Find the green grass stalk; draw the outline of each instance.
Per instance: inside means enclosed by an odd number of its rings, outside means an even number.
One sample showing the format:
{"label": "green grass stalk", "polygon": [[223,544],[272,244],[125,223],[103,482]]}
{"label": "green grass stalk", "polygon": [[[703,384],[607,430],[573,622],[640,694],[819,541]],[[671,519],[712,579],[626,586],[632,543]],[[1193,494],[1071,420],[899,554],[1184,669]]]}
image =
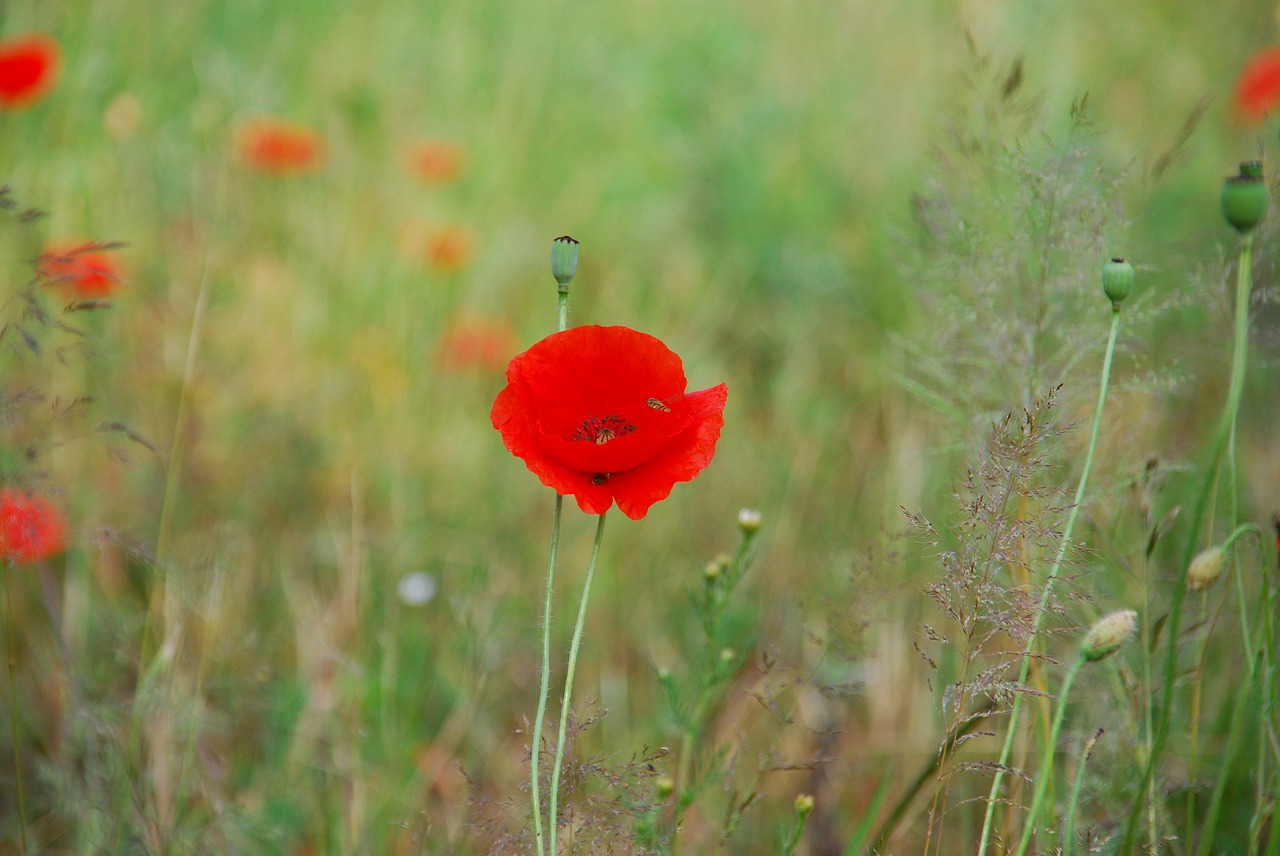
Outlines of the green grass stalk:
{"label": "green grass stalk", "polygon": [[21,853],[27,854],[27,839],[25,801],[21,748],[18,725],[19,709],[16,681],[16,645],[13,628],[14,620],[10,582],[12,565],[6,560],[3,565],[5,606],[7,631],[7,659],[11,724],[14,759],[15,785],[17,795]]}
{"label": "green grass stalk", "polygon": [[[1227,399],[1214,439],[1205,476],[1195,504],[1181,566],[1185,571],[1196,554],[1201,530],[1222,460],[1239,407],[1247,364],[1248,314],[1252,259],[1252,235],[1244,235],[1240,243],[1234,325],[1233,361]],[[1163,699],[1156,725],[1155,736],[1118,852],[1124,854],[1132,853],[1141,809],[1154,778],[1155,768],[1167,740],[1176,682],[1181,611],[1186,592],[1186,576],[1183,572],[1175,583],[1167,624],[1168,653],[1165,661]]]}
{"label": "green grass stalk", "polygon": [[555,856],[557,849],[558,794],[567,735],[567,727],[571,712],[570,708],[578,655],[585,622],[585,617],[592,583],[597,566],[607,512],[599,515],[590,562],[589,563],[570,649],[563,695],[550,794],[549,824],[550,828],[550,856]]}
{"label": "green grass stalk", "polygon": [[1032,803],[1024,823],[1023,834],[1015,856],[1025,856],[1035,831],[1038,818],[1043,808],[1049,784],[1053,778],[1054,757],[1067,707],[1069,693],[1075,679],[1086,660],[1084,656],[1078,656],[1064,680],[1063,686],[1058,699],[1058,709],[1045,745],[1043,761],[1037,776],[1037,784]]}
{"label": "green grass stalk", "polygon": [[[1087,451],[1072,507],[1054,561],[1049,570],[1037,610],[1032,630],[1023,653],[1018,685],[1023,686],[1027,681],[1032,661],[1030,655],[1034,647],[1052,589],[1070,542],[1087,487],[1100,430],[1101,418],[1105,404],[1120,321],[1120,305],[1113,304],[1110,331],[1101,372],[1099,394],[1093,418]],[[986,856],[992,832],[995,808],[1016,737],[1022,697],[1019,693],[1014,697],[1005,740],[987,799],[978,856]]]}

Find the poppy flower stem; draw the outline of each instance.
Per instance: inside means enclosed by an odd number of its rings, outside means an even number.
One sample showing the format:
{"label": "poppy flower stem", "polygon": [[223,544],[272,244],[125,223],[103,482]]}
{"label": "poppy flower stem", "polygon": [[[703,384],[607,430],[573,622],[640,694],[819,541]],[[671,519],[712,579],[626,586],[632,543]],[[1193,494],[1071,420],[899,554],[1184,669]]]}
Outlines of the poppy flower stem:
{"label": "poppy flower stem", "polygon": [[552,596],[558,549],[558,542],[562,515],[563,495],[556,496],[544,601],[543,619],[542,664],[538,707],[536,714],[530,753],[530,782],[536,846],[536,853],[541,856],[545,853],[545,847],[542,823],[539,772],[542,736],[549,693]]}
{"label": "poppy flower stem", "polygon": [[598,561],[607,512],[599,515],[591,557],[587,572],[570,649],[561,708],[561,712],[551,786],[549,819],[550,831],[550,856],[556,856],[558,795],[567,733],[567,727],[571,712],[570,707],[578,654],[584,627],[586,611],[591,587]]}
{"label": "poppy flower stem", "polygon": [[[1120,303],[1114,303],[1108,341],[1101,372],[1098,401],[1093,416],[1089,442],[1080,478],[1068,518],[1053,562],[1046,577],[1033,624],[1022,654],[1018,686],[1025,687],[1030,673],[1033,652],[1054,585],[1063,563],[1085,495],[1100,432],[1101,419],[1107,395],[1113,359],[1120,323]],[[1016,738],[1021,710],[1022,693],[1014,694],[1006,735],[988,797],[978,852],[978,856],[985,856],[992,836],[996,806],[1000,803],[1000,790]]]}
{"label": "poppy flower stem", "polygon": [[558,330],[562,332],[566,330],[568,326],[568,311],[569,293],[567,289],[558,291]]}
{"label": "poppy flower stem", "polygon": [[7,632],[7,660],[11,724],[13,745],[15,784],[17,793],[18,815],[20,832],[21,854],[27,854],[27,835],[25,819],[25,802],[21,750],[18,725],[19,711],[15,674],[16,646],[14,639],[12,597],[10,591],[11,564],[6,560],[3,565],[5,609],[5,620]]}

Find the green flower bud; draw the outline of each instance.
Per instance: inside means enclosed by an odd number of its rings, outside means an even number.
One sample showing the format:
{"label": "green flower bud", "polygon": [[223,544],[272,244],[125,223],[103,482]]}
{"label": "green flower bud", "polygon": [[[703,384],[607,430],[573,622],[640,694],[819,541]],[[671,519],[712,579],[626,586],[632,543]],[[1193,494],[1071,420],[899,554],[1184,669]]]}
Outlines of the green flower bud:
{"label": "green flower bud", "polygon": [[654,787],[657,798],[661,801],[666,799],[674,792],[675,786],[675,782],[673,778],[665,774],[654,779]]}
{"label": "green flower bud", "polygon": [[1201,552],[1194,557],[1187,571],[1187,590],[1192,591],[1202,591],[1213,586],[1224,573],[1226,561],[1226,553],[1221,547],[1215,546]]}
{"label": "green flower bud", "polygon": [[1084,659],[1090,662],[1094,662],[1107,658],[1136,635],[1138,622],[1137,613],[1132,610],[1121,610],[1107,615],[1095,622],[1088,632],[1082,644],[1081,653]]}
{"label": "green flower bud", "polygon": [[567,292],[569,284],[575,275],[578,261],[579,242],[567,235],[554,239],[552,254],[552,273],[558,284],[560,290]]}
{"label": "green flower bud", "polygon": [[762,522],[762,516],[760,510],[749,509],[745,508],[740,510],[738,517],[738,525],[740,529],[744,534],[748,535],[756,533],[761,528]]}
{"label": "green flower bud", "polygon": [[1102,284],[1105,295],[1112,301],[1113,306],[1117,306],[1127,298],[1132,291],[1135,275],[1133,266],[1122,258],[1113,258],[1104,265],[1102,276]]}
{"label": "green flower bud", "polygon": [[720,660],[723,665],[730,665],[736,660],[737,654],[734,649],[727,647],[720,652]]}
{"label": "green flower bud", "polygon": [[802,819],[806,818],[812,811],[815,805],[815,800],[812,795],[804,794],[800,794],[795,799],[794,804],[794,808],[798,816]]}
{"label": "green flower bud", "polygon": [[704,569],[704,580],[709,585],[714,585],[719,579],[723,573],[724,567],[719,560],[708,563]]}
{"label": "green flower bud", "polygon": [[1241,162],[1239,174],[1226,179],[1222,188],[1221,201],[1223,212],[1228,222],[1242,235],[1252,231],[1263,219],[1266,213],[1268,204],[1268,191],[1262,175],[1262,166],[1260,161]]}

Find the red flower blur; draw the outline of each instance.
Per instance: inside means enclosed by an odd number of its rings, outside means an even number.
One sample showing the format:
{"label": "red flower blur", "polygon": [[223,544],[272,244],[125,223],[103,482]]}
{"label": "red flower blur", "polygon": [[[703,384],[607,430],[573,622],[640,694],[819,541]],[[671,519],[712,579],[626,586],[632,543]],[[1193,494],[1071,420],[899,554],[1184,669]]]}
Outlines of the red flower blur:
{"label": "red flower blur", "polygon": [[1242,116],[1249,121],[1259,121],[1280,104],[1280,48],[1272,48],[1255,55],[1241,74],[1237,87],[1237,105]]}
{"label": "red flower blur", "polygon": [[585,513],[603,514],[616,502],[623,513],[633,519],[641,519],[653,504],[668,497],[675,483],[693,479],[711,462],[722,427],[728,388],[723,384],[689,394],[681,359],[655,337],[624,327],[584,326],[553,334],[512,359],[507,370],[508,385],[498,395],[491,412],[492,424],[502,435],[505,446],[548,486],[565,495],[572,494]]}
{"label": "red flower blur", "polygon": [[510,354],[517,349],[517,341],[515,333],[507,323],[481,317],[463,317],[450,325],[441,337],[437,350],[438,359],[445,368],[457,371],[478,370],[484,372],[500,372],[507,365]]}
{"label": "red flower blur", "polygon": [[260,118],[249,123],[242,128],[240,135],[240,153],[246,164],[263,173],[278,175],[291,175],[309,172],[318,168],[324,159],[324,143],[317,132],[304,126],[276,118]]}
{"label": "red flower blur", "polygon": [[20,563],[36,562],[66,550],[66,525],[59,511],[48,501],[20,490],[8,487],[0,489],[0,558],[7,562]]}
{"label": "red flower blur", "polygon": [[469,233],[464,228],[457,226],[446,226],[427,236],[425,249],[427,262],[436,271],[448,274],[455,273],[463,268],[470,259],[472,251],[472,241]]}
{"label": "red flower blur", "polygon": [[0,43],[0,109],[13,109],[26,106],[38,100],[48,92],[56,77],[60,61],[60,53],[57,43],[44,34],[33,34]]}
{"label": "red flower blur", "polygon": [[59,287],[68,297],[83,300],[109,298],[123,283],[121,266],[116,258],[107,253],[116,245],[91,242],[64,242],[49,246],[40,258],[40,272],[48,285]]}
{"label": "red flower blur", "polygon": [[411,173],[421,181],[428,184],[441,184],[450,182],[457,178],[461,170],[462,155],[461,150],[456,144],[441,140],[428,140],[417,145],[409,155],[409,165]]}

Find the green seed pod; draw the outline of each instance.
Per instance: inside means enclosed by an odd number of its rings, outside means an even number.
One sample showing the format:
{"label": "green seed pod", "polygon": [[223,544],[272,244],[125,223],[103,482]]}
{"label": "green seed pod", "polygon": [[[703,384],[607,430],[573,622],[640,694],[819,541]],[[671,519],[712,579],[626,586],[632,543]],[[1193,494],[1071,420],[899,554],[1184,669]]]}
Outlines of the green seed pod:
{"label": "green seed pod", "polygon": [[1115,652],[1135,635],[1137,630],[1137,613],[1132,610],[1121,610],[1107,615],[1095,622],[1088,632],[1082,644],[1081,653],[1084,659],[1090,662],[1095,662],[1106,658]]}
{"label": "green seed pod", "polygon": [[1219,545],[1199,552],[1192,561],[1187,571],[1187,590],[1192,591],[1202,591],[1214,585],[1223,574],[1226,563],[1226,553]]}
{"label": "green seed pod", "polygon": [[1224,215],[1229,223],[1242,235],[1249,233],[1262,221],[1266,213],[1268,204],[1268,191],[1262,175],[1262,166],[1260,161],[1241,162],[1239,174],[1228,178],[1224,183],[1221,195],[1221,202]]}
{"label": "green seed pod", "polygon": [[1122,258],[1113,258],[1104,265],[1102,276],[1102,284],[1105,295],[1112,301],[1113,306],[1117,306],[1127,298],[1132,290],[1135,277],[1135,271],[1131,264]]}
{"label": "green seed pod", "polygon": [[552,273],[558,284],[561,291],[567,291],[569,284],[575,275],[578,261],[579,242],[567,235],[554,239],[552,254]]}
{"label": "green seed pod", "polygon": [[804,794],[800,794],[795,798],[794,807],[796,814],[802,819],[806,818],[812,811],[815,805],[815,800],[812,795]]}

